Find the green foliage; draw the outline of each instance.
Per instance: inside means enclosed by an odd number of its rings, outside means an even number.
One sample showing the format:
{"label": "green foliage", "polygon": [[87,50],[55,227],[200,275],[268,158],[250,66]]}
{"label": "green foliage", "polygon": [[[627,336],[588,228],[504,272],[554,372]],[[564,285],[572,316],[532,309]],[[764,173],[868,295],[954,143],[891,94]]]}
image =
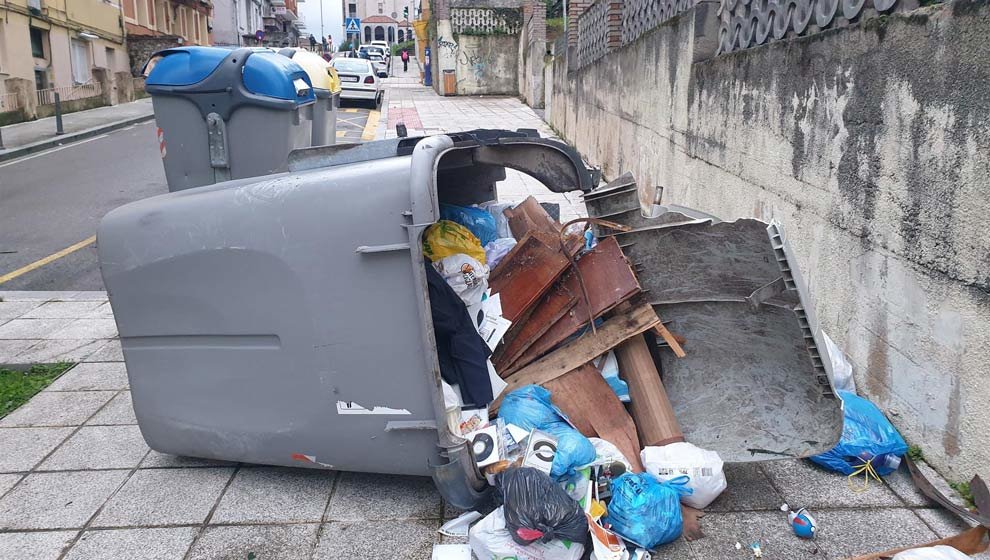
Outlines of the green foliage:
{"label": "green foliage", "polygon": [[954,490],[965,500],[967,507],[973,510],[976,506],[970,486],[969,482],[950,482],[949,485]]}
{"label": "green foliage", "polygon": [[338,48],[338,52],[347,52],[351,50],[352,46],[350,42],[351,41],[345,40],[339,44]]}
{"label": "green foliage", "polygon": [[548,31],[557,32],[562,32],[564,28],[564,17],[557,17],[559,18],[546,19],[546,26]]}
{"label": "green foliage", "polygon": [[5,416],[26,402],[75,364],[68,362],[61,362],[56,364],[33,365],[27,372],[4,369],[0,369],[0,418]]}
{"label": "green foliage", "polygon": [[924,461],[924,457],[923,452],[920,446],[912,445],[908,447],[907,456],[913,461],[917,463],[918,462]]}
{"label": "green foliage", "polygon": [[415,41],[405,41],[407,42],[397,43],[391,45],[391,52],[393,56],[398,56],[398,55],[404,47],[409,50],[410,56],[413,56],[415,52]]}

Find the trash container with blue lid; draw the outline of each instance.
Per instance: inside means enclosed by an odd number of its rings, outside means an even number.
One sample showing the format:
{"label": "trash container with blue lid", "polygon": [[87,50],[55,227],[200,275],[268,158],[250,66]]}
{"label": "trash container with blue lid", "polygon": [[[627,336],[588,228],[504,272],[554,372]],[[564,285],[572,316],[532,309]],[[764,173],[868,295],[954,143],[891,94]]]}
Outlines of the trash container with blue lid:
{"label": "trash container with blue lid", "polygon": [[312,140],[312,146],[323,146],[336,144],[336,128],[337,110],[341,88],[338,80],[334,79],[335,70],[320,56],[312,52],[297,48],[282,48],[278,53],[291,59],[302,67],[310,77],[314,90],[316,101],[313,113]]}
{"label": "trash container with blue lid", "polygon": [[295,149],[311,146],[314,97],[310,76],[297,64],[269,49],[242,48],[234,50],[211,47],[180,47],[161,51],[153,55],[145,87],[152,98],[166,176],[170,192],[229,180],[270,174],[286,170],[288,154]]}

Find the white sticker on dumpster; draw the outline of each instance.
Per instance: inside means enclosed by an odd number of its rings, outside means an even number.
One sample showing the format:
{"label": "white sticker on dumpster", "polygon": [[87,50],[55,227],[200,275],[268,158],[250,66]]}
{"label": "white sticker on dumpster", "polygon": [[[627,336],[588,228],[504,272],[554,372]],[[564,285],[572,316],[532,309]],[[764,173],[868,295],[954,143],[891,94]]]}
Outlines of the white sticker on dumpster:
{"label": "white sticker on dumpster", "polygon": [[398,409],[381,406],[376,406],[369,409],[354,402],[346,401],[337,401],[337,410],[338,414],[353,414],[376,415],[409,415],[412,413],[406,409]]}

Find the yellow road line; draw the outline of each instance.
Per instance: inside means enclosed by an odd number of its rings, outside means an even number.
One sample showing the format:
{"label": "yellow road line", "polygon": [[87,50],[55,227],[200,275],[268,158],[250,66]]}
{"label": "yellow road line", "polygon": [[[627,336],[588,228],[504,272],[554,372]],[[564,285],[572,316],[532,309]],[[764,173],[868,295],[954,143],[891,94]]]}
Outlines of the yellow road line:
{"label": "yellow road line", "polygon": [[362,140],[369,141],[375,139],[377,127],[379,122],[380,112],[376,110],[372,110],[369,114],[362,136]]}
{"label": "yellow road line", "polygon": [[338,130],[337,132],[336,130],[336,137],[339,138],[343,137],[346,135],[346,131],[342,130]]}
{"label": "yellow road line", "polygon": [[95,235],[53,254],[36,261],[0,277],[0,285],[48,264],[56,260],[66,256],[90,245],[97,240]]}
{"label": "yellow road line", "polygon": [[347,108],[342,111],[349,113],[354,113],[358,112],[358,109],[356,108]]}

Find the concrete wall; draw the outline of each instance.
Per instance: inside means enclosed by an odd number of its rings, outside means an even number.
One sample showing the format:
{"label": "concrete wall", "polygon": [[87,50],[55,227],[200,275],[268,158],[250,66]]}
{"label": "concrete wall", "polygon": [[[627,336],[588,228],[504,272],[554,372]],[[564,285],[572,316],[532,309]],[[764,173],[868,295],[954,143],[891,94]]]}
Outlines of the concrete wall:
{"label": "concrete wall", "polygon": [[456,95],[518,95],[518,61],[519,38],[515,35],[462,35],[453,36],[457,46],[454,58],[457,84]]}
{"label": "concrete wall", "polygon": [[707,60],[716,5],[703,4],[589,66],[569,73],[563,56],[555,59],[551,124],[610,178],[627,169],[637,175],[644,197],[656,184],[665,187],[663,201],[696,207],[728,219],[749,216],[782,221],[812,289],[821,326],[846,350],[853,362],[860,391],[883,407],[910,443],[921,445],[928,461],[953,480],[990,476],[990,238],[986,233],[990,205],[990,42],[990,4],[984,0],[955,2]]}

